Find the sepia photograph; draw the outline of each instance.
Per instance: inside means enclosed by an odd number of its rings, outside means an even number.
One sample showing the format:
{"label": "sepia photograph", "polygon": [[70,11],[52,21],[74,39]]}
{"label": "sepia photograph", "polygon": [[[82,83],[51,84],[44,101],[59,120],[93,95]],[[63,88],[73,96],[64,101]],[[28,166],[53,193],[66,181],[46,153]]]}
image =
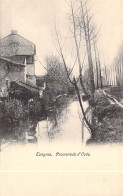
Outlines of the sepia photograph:
{"label": "sepia photograph", "polygon": [[19,0],[0,0],[0,196],[25,196],[29,195],[60,196],[122,196],[123,190],[122,182],[123,178],[123,81],[123,0]]}
{"label": "sepia photograph", "polygon": [[123,160],[122,156],[123,150],[123,4],[122,0],[54,0],[18,0],[1,0],[0,3],[0,171],[15,170],[34,170],[38,171],[59,170],[73,170],[90,171],[94,170],[119,171],[123,170]]}

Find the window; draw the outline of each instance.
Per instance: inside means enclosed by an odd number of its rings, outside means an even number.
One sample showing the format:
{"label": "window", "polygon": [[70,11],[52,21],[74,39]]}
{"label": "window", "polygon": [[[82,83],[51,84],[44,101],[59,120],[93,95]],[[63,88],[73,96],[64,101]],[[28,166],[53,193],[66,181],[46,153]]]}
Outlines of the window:
{"label": "window", "polygon": [[33,64],[34,62],[34,56],[27,56],[26,58],[27,62],[25,63],[29,64]]}

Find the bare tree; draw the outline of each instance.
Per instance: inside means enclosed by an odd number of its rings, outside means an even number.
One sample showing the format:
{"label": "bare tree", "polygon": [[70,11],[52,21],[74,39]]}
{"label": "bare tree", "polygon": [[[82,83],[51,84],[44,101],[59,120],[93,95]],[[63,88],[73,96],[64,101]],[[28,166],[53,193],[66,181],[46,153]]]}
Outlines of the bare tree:
{"label": "bare tree", "polygon": [[98,90],[99,86],[99,73],[98,62],[97,51],[96,47],[96,43],[95,39],[93,39],[94,53],[95,57],[95,61],[96,69],[95,68],[96,74],[96,87]]}
{"label": "bare tree", "polygon": [[89,17],[89,13],[87,7],[87,0],[83,5],[83,1],[80,1],[80,15],[81,13],[80,18],[80,25],[79,25],[82,29],[84,33],[84,37],[86,45],[86,49],[88,58],[89,74],[90,88],[91,95],[94,100],[94,94],[95,90],[94,79],[93,67],[92,54],[91,42],[93,39],[92,35],[93,37],[92,30],[93,32],[92,19],[91,21],[92,16]]}
{"label": "bare tree", "polygon": [[101,65],[100,61],[100,57],[98,49],[97,48],[98,56],[98,64],[99,74],[100,84],[101,90],[103,88],[102,77]]}
{"label": "bare tree", "polygon": [[[74,85],[78,98],[83,117],[89,129],[91,130],[92,136],[94,136],[95,128],[95,119],[94,114],[95,106],[94,95],[95,91],[94,76],[94,65],[92,55],[92,45],[95,41],[96,33],[94,36],[93,32],[93,28],[94,28],[92,19],[93,17],[89,15],[89,10],[87,7],[87,1],[83,2],[82,0],[76,1],[78,0],[74,1],[70,0],[69,4],[71,12],[70,17],[72,26],[72,30],[70,27],[71,33],[72,31],[73,38],[75,45],[76,53],[79,69],[79,76],[75,78],[73,72],[68,70],[69,66],[66,62],[66,61],[61,44],[58,31],[55,25],[55,29],[57,44],[57,50],[61,57],[70,82]],[[89,98],[89,103],[91,107],[92,111],[92,116],[91,123],[86,116],[86,112],[84,110],[81,92],[81,89],[84,93]],[[88,77],[89,83],[89,88],[87,89],[84,81],[82,73],[84,65],[88,65],[88,69],[89,79]],[[85,48],[86,51],[83,59],[81,61],[81,55],[80,46],[84,48]],[[79,88],[78,81],[80,81],[81,88]],[[87,60],[85,64],[85,56],[87,56]],[[97,56],[96,59],[97,61]]]}

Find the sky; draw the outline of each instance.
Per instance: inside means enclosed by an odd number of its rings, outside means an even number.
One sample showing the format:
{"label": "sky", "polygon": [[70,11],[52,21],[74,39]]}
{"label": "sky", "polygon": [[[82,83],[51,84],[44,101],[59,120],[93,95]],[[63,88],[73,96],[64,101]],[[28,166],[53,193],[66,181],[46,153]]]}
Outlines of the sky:
{"label": "sky", "polygon": [[[0,6],[1,11],[0,14],[0,38],[4,37],[10,34],[11,30],[17,30],[20,35],[26,38],[36,44],[36,49],[38,58],[43,64],[45,67],[45,59],[47,55],[58,54],[54,46],[53,39],[54,41],[54,21],[56,21],[59,31],[63,32],[64,36],[67,36],[68,24],[69,5],[65,2],[70,0],[0,0]],[[110,66],[113,60],[117,53],[119,47],[123,40],[123,0],[89,0],[89,4],[93,5],[92,10],[94,16],[95,22],[97,29],[100,29],[99,38],[98,44],[102,61],[104,61],[107,66]],[[38,75],[43,74],[45,70],[40,63],[36,60],[36,74]],[[66,54],[66,58],[70,59],[71,58],[69,54]],[[67,52],[69,49],[70,45],[67,46]]]}

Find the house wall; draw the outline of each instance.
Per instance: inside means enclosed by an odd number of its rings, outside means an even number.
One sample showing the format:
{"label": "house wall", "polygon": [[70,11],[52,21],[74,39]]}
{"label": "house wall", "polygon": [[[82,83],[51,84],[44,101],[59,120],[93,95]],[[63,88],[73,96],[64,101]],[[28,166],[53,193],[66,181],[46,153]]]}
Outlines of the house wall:
{"label": "house wall", "polygon": [[8,81],[8,87],[10,86],[10,82],[13,81],[21,81],[25,82],[24,71],[25,73],[25,67],[21,67],[17,65],[17,66],[11,64],[5,61],[0,60],[0,92],[5,90],[6,92],[7,88],[7,79]]}
{"label": "house wall", "polygon": [[27,68],[27,75],[35,75],[35,68],[34,64],[26,64]]}
{"label": "house wall", "polygon": [[[24,64],[25,64],[25,56],[26,58],[27,73],[29,75],[35,75],[35,71],[34,60],[34,56],[33,55],[27,56],[21,55],[23,56],[14,56],[10,58],[12,60],[19,63]],[[32,60],[29,60],[31,59],[32,57]],[[30,59],[29,58],[30,56]]]}
{"label": "house wall", "polygon": [[26,58],[26,62],[25,75],[27,75],[26,78],[26,82],[30,84],[36,85],[35,69],[34,60],[34,55],[27,56],[21,55],[23,56],[15,56],[11,57],[11,61],[12,60],[19,63],[25,64],[25,56]]}
{"label": "house wall", "polygon": [[24,38],[18,34],[14,32],[15,33],[11,32],[11,34],[1,39],[0,40],[0,52],[1,56],[8,57],[14,56],[17,55],[34,55],[36,53],[36,49],[35,44],[34,44],[28,40]]}

